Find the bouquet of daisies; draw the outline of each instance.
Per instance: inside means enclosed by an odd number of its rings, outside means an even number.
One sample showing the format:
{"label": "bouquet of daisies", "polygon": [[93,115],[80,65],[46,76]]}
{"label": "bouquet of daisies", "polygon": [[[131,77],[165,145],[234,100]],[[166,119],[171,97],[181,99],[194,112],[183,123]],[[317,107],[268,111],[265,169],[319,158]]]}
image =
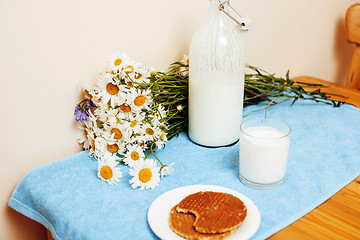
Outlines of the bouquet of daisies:
{"label": "bouquet of daisies", "polygon": [[[161,149],[167,140],[167,131],[168,125],[166,119],[168,112],[161,103],[154,101],[150,81],[150,76],[153,70],[131,60],[126,53],[116,53],[110,59],[108,68],[99,74],[94,88],[88,87],[84,88],[85,99],[76,106],[75,113],[75,119],[82,123],[77,134],[78,142],[82,144],[85,149],[89,149],[89,154],[98,161],[98,169],[97,176],[102,180],[110,184],[117,184],[122,176],[120,169],[120,162],[130,168],[129,173],[132,177],[129,182],[133,188],[147,189],[156,187],[163,176],[169,174],[173,171],[171,165],[163,165],[153,152],[155,148]],[[152,152],[157,161],[148,158]]]}
{"label": "bouquet of daisies", "polygon": [[[125,53],[116,53],[110,59],[108,68],[99,74],[95,88],[88,87],[84,89],[85,99],[77,105],[75,110],[76,120],[83,123],[79,128],[78,139],[85,149],[89,149],[89,154],[98,161],[98,178],[111,184],[119,182],[122,175],[118,164],[122,163],[130,167],[129,173],[133,178],[129,181],[133,188],[147,189],[156,187],[163,176],[173,172],[172,165],[165,165],[154,155],[154,149],[163,147],[166,141],[187,129],[188,103],[189,59],[185,54],[181,62],[176,62],[171,65],[168,72],[157,72],[131,60]],[[343,103],[329,99],[333,94],[322,92],[323,85],[291,81],[288,71],[285,78],[278,77],[254,66],[246,65],[248,71],[245,75],[244,90],[244,107],[266,101],[270,102],[267,107],[289,100],[294,104],[299,99],[308,100],[332,105],[337,107]],[[151,153],[156,160],[148,159]]]}

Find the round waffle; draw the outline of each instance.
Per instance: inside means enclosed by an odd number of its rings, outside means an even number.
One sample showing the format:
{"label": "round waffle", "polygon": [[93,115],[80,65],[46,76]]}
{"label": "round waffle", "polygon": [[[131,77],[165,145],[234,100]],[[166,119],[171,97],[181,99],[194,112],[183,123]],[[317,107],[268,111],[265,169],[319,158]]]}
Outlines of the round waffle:
{"label": "round waffle", "polygon": [[233,232],[228,232],[215,234],[211,234],[201,233],[195,230],[195,228],[193,225],[195,221],[195,217],[193,214],[187,213],[183,213],[176,211],[177,205],[171,209],[169,217],[169,223],[170,227],[175,233],[184,238],[191,240],[218,240],[223,239],[232,233]]}
{"label": "round waffle", "polygon": [[236,229],[243,223],[247,214],[247,209],[244,203],[239,198],[227,193],[207,191],[202,191],[190,195],[184,198],[176,207],[177,212],[186,213],[192,213],[195,217],[195,221],[193,225],[196,231],[202,233],[222,233],[234,231]]}

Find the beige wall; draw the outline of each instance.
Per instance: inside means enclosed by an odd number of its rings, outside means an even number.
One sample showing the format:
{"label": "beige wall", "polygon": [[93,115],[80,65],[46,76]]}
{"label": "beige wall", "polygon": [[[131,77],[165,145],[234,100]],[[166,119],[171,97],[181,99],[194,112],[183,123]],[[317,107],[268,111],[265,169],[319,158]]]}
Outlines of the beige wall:
{"label": "beige wall", "polygon": [[[135,0],[131,1],[117,0],[92,1],[86,0],[31,0],[0,0],[0,70],[1,136],[0,145],[1,152],[0,163],[0,239],[43,239],[45,235],[40,225],[31,221],[7,207],[7,202],[16,184],[24,174],[33,168],[42,164],[74,153],[80,150],[75,139],[75,125],[73,119],[73,108],[80,98],[80,86],[82,82],[94,83],[96,74],[106,63],[109,56],[116,50],[126,51],[133,59],[161,70],[166,70],[170,63],[181,58],[183,53],[187,53],[191,36],[207,14],[209,0]],[[341,84],[345,83],[353,46],[345,42],[344,17],[347,6],[357,1],[327,0],[271,0],[231,0],[232,4],[242,15],[254,19],[253,27],[245,36],[247,47],[247,63],[257,66],[279,75],[284,75],[289,68],[292,76],[311,75]]]}

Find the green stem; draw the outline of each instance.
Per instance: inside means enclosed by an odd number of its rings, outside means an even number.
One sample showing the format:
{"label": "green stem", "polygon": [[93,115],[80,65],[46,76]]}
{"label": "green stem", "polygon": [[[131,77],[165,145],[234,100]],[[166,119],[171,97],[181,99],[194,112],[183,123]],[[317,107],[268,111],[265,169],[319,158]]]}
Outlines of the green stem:
{"label": "green stem", "polygon": [[265,118],[267,118],[267,111],[270,105],[278,98],[280,97],[277,97],[275,98],[269,102],[265,110]]}
{"label": "green stem", "polygon": [[153,147],[154,143],[153,142],[150,146],[150,151],[157,160],[161,165],[162,168],[164,166],[162,162],[160,160],[156,155],[154,151],[153,152]]}

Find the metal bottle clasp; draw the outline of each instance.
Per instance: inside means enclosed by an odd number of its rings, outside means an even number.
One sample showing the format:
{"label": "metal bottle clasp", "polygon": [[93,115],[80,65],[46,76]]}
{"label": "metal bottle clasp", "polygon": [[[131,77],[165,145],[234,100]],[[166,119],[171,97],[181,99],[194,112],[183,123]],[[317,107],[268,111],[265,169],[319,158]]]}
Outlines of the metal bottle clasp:
{"label": "metal bottle clasp", "polygon": [[[252,20],[248,18],[243,18],[230,4],[230,0],[225,1],[217,0],[219,1],[219,5],[218,9],[224,13],[237,24],[240,29],[240,30],[247,31],[250,29],[252,22]],[[224,3],[225,5],[226,3],[229,7],[239,18],[236,18],[232,16],[229,12],[225,11]]]}

